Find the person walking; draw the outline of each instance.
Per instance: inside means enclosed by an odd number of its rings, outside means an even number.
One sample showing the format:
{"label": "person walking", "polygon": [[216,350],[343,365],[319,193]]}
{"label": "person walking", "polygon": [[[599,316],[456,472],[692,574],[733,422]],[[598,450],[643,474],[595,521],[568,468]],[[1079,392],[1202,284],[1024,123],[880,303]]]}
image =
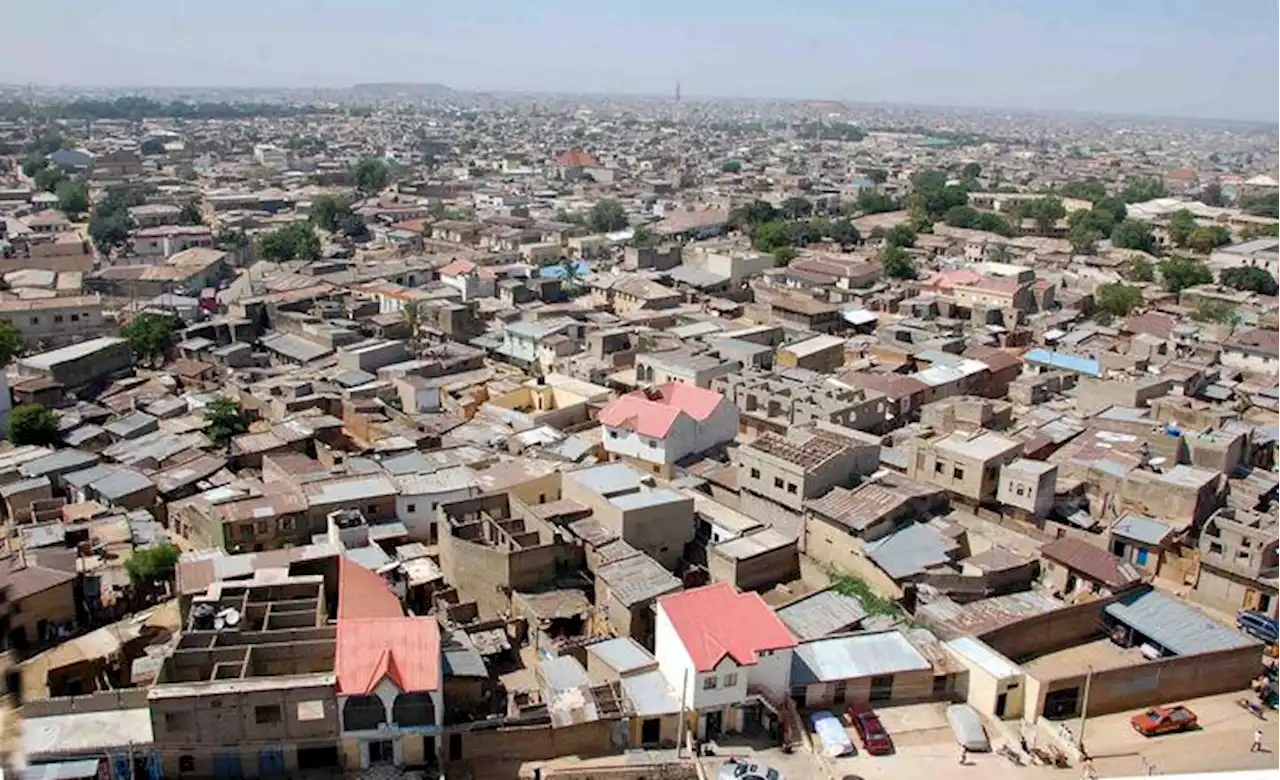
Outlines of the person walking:
{"label": "person walking", "polygon": [[962,746],[959,761],[959,765],[966,765],[967,762],[968,750],[967,746]]}
{"label": "person walking", "polygon": [[1262,749],[1263,732],[1261,728],[1257,728],[1254,733],[1253,740],[1250,750],[1251,753],[1256,752],[1262,752],[1263,748]]}

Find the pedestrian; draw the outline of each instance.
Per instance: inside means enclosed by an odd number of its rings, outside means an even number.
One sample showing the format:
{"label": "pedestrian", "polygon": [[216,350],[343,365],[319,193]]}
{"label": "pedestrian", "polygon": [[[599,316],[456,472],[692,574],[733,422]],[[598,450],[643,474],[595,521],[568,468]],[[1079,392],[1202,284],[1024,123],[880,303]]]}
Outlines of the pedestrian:
{"label": "pedestrian", "polygon": [[959,762],[960,765],[966,765],[967,761],[968,751],[967,746],[962,746]]}
{"label": "pedestrian", "polygon": [[1263,732],[1261,728],[1257,728],[1254,733],[1253,740],[1250,752],[1261,752],[1262,748]]}

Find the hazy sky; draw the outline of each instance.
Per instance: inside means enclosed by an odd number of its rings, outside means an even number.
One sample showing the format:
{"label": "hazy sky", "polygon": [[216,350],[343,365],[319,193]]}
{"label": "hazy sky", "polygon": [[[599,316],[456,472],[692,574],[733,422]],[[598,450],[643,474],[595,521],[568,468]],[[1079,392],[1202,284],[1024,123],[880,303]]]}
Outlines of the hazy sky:
{"label": "hazy sky", "polygon": [[255,0],[1,0],[5,31],[0,82],[118,86],[339,86],[372,81],[439,82],[456,88],[582,92],[670,93],[678,78],[686,95],[814,98],[1275,120],[1280,109],[1278,0],[775,0]]}

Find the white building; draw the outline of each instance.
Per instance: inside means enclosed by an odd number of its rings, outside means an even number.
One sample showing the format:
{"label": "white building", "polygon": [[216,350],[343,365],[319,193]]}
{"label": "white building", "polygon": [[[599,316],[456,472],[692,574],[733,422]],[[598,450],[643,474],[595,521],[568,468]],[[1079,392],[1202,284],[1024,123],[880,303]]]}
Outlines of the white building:
{"label": "white building", "polygon": [[656,603],[655,654],[661,674],[697,716],[696,737],[709,740],[724,732],[737,732],[748,726],[747,717],[774,718],[789,694],[793,651],[797,640],[769,606],[755,592],[739,593],[730,583],[721,583],[660,597]]}
{"label": "white building", "polygon": [[411,538],[430,544],[436,544],[438,537],[436,522],[438,506],[478,496],[482,492],[479,481],[470,469],[461,465],[429,473],[409,474],[394,477],[400,493],[396,496],[396,509],[397,519],[404,524]]}
{"label": "white building", "polygon": [[465,302],[478,298],[493,297],[496,289],[496,276],[492,269],[479,266],[468,260],[458,259],[440,268],[438,272],[441,283],[459,290]]}
{"label": "white building", "polygon": [[656,473],[669,471],[673,465],[689,455],[706,451],[734,440],[738,433],[739,411],[735,405],[716,391],[678,383],[669,383],[656,387],[635,391],[615,399],[599,415],[605,449],[615,455],[629,459]]}
{"label": "white building", "polygon": [[253,152],[255,161],[263,167],[281,170],[289,168],[289,160],[288,151],[280,147],[270,144],[255,144]]}

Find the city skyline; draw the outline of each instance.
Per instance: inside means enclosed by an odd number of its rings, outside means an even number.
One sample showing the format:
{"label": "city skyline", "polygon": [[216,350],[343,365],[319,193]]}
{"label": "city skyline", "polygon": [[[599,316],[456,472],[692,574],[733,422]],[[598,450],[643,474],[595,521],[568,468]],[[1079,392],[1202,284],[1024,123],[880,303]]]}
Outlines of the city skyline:
{"label": "city skyline", "polygon": [[[357,10],[321,0],[286,0],[261,7],[235,0],[210,8],[174,9],[150,0],[96,7],[81,0],[51,0],[13,10],[14,30],[47,30],[55,17],[63,53],[50,61],[48,34],[16,36],[0,73],[0,82],[88,88],[334,89],[361,83],[439,83],[462,91],[640,96],[669,94],[679,78],[685,97],[816,100],[1035,112],[1054,111],[1182,118],[1273,121],[1280,110],[1275,4],[1249,0],[1233,4],[1230,17],[1199,0],[1113,4],[1088,0],[1065,12],[1013,1],[939,3],[931,0],[880,8],[847,9],[823,0],[787,4],[785,17],[767,0],[734,3],[734,16],[719,1],[688,8],[667,0],[656,0],[644,10],[595,8],[576,0],[551,0],[532,10],[483,0],[438,16],[401,0],[372,0]],[[315,50],[350,55],[314,57]]]}

